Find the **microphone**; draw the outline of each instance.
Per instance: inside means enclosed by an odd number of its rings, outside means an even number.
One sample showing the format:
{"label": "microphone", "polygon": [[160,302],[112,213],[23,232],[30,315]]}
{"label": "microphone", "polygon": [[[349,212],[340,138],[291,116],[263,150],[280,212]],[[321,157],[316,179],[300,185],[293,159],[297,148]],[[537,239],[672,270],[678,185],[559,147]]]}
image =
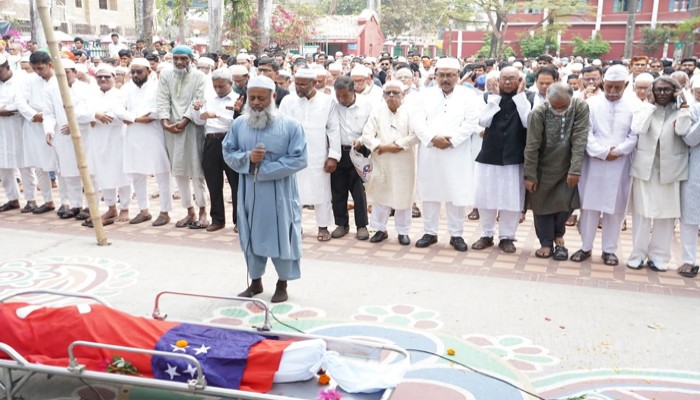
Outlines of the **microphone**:
{"label": "microphone", "polygon": [[[258,172],[259,168],[261,162],[259,162],[255,164],[254,169],[254,182],[256,182]],[[265,150],[265,144],[263,143],[258,143],[256,146],[256,150]]]}

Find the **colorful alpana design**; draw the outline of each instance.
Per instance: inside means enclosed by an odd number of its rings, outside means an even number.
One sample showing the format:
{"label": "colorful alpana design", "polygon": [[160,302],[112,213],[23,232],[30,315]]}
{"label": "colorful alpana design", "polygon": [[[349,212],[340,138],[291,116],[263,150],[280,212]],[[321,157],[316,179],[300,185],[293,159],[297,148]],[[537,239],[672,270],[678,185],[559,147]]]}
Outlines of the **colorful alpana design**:
{"label": "colorful alpana design", "polygon": [[628,369],[598,369],[557,373],[533,380],[534,384],[541,396],[548,398],[565,398],[585,395],[586,400],[614,400],[623,399],[646,400],[694,400],[700,398],[700,372],[695,372],[668,370]]}
{"label": "colorful alpana design", "polygon": [[438,320],[439,313],[433,310],[425,309],[416,306],[403,304],[396,304],[387,306],[365,306],[360,308],[359,313],[350,317],[355,321],[383,323],[426,330],[437,330],[444,326],[442,322]]}
{"label": "colorful alpana design", "polygon": [[[263,324],[264,320],[263,310],[251,302],[229,307],[219,308],[213,311],[213,316],[204,322],[230,325],[235,326],[259,326]],[[303,307],[297,304],[289,302],[280,304],[272,305],[269,310],[278,318],[288,322],[292,320],[291,324],[294,324],[294,320],[302,319],[319,318],[325,317],[325,311],[315,308]],[[276,329],[281,330],[285,330],[281,325],[277,324]],[[275,320],[271,317],[271,323],[275,326]]]}
{"label": "colorful alpana design", "polygon": [[519,370],[525,373],[537,372],[542,371],[544,367],[558,364],[560,360],[550,355],[548,350],[540,346],[533,344],[531,340],[519,336],[507,335],[492,337],[475,334],[463,335],[464,340],[485,349],[506,360]]}
{"label": "colorful alpana design", "polygon": [[[105,297],[109,297],[119,294],[123,288],[131,286],[137,282],[138,271],[125,263],[105,258],[79,257],[53,257],[28,260],[24,259],[8,260],[0,263],[0,296],[13,292],[31,289],[48,289],[84,293]],[[54,296],[43,295],[31,297],[31,303],[36,304],[51,304],[75,303],[75,300],[65,299],[58,299]],[[21,301],[21,298],[15,298],[14,301]]]}

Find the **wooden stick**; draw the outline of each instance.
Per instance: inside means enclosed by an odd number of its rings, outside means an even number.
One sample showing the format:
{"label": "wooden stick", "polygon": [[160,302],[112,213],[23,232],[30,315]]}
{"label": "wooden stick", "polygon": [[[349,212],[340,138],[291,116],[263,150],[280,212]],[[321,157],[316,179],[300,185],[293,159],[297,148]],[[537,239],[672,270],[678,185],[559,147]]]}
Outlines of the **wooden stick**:
{"label": "wooden stick", "polygon": [[[63,104],[67,118],[74,150],[82,183],[88,203],[90,214],[97,240],[97,244],[101,246],[109,244],[99,212],[99,206],[88,168],[80,130],[75,114],[65,71],[62,65],[57,41],[53,32],[51,19],[49,15],[49,9],[46,0],[37,0],[37,6],[39,14],[43,27],[52,59],[52,64],[59,87]],[[61,134],[59,129],[56,133]]]}

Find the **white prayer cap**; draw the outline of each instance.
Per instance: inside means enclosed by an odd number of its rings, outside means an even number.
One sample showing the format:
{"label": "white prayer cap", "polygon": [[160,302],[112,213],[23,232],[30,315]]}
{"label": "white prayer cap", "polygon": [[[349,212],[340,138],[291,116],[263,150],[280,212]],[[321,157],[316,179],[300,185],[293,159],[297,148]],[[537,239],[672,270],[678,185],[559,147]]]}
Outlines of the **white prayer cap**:
{"label": "white prayer cap", "polygon": [[131,61],[131,65],[142,66],[148,68],[150,68],[150,63],[147,59],[140,57],[141,58],[136,58]]}
{"label": "white prayer cap", "polygon": [[597,66],[601,66],[602,64],[601,60],[599,59],[595,59],[592,61],[592,65]]}
{"label": "white prayer cap", "polygon": [[248,75],[249,72],[245,66],[241,65],[233,65],[229,67],[229,71],[231,72],[232,76],[243,76]]}
{"label": "white prayer cap", "polygon": [[456,58],[446,57],[448,58],[440,58],[437,62],[435,67],[438,69],[449,69],[460,70],[461,68],[459,62]]}
{"label": "white prayer cap", "polygon": [[106,63],[100,63],[96,68],[94,72],[96,74],[101,71],[104,71],[114,76],[115,74],[115,68],[110,65]]}
{"label": "white prayer cap", "polygon": [[604,76],[604,80],[607,81],[623,82],[627,79],[629,74],[628,69],[621,65],[614,65],[609,67],[606,71]]}
{"label": "white prayer cap", "polygon": [[211,68],[213,68],[215,67],[215,63],[213,59],[206,57],[200,57],[197,62],[197,66],[207,66]]}
{"label": "white prayer cap", "polygon": [[635,79],[635,84],[638,83],[651,83],[655,80],[654,76],[649,73],[644,72],[638,75]]}
{"label": "white prayer cap", "polygon": [[400,69],[394,73],[396,78],[402,77],[406,76],[405,77],[411,78],[413,77],[413,73],[411,69],[409,68],[404,68],[400,68]]}
{"label": "white prayer cap", "polygon": [[397,88],[402,91],[402,92],[406,90],[406,87],[401,81],[397,80],[387,80],[383,86],[383,90],[388,88],[393,87]]}
{"label": "white prayer cap", "polygon": [[75,68],[76,72],[79,72],[87,74],[88,73],[88,69],[86,64],[82,63],[77,63],[76,65],[75,63]]}
{"label": "white prayer cap", "polygon": [[508,62],[512,63],[515,62],[516,58],[513,56],[511,56],[507,58]]}
{"label": "white prayer cap", "polygon": [[248,82],[247,87],[248,89],[255,88],[260,88],[267,89],[271,91],[275,91],[275,83],[269,78],[263,75],[260,75],[253,78]]}
{"label": "white prayer cap", "polygon": [[295,74],[295,78],[310,79],[316,79],[317,75],[316,71],[310,68],[301,68],[297,70]]}
{"label": "white prayer cap", "polygon": [[370,69],[362,65],[357,65],[352,69],[351,73],[351,77],[356,76],[368,77],[371,73]]}
{"label": "white prayer cap", "polygon": [[363,64],[365,62],[372,62],[370,63],[375,64],[377,63],[377,59],[374,57],[367,57],[363,60]]}
{"label": "white prayer cap", "polygon": [[1,53],[0,54],[0,65],[2,65],[6,63],[7,61],[7,59],[5,55]]}
{"label": "white prayer cap", "polygon": [[129,70],[127,68],[122,66],[119,66],[115,68],[115,73],[116,73],[120,72],[125,74],[129,72]]}
{"label": "white prayer cap", "polygon": [[581,72],[581,71],[583,68],[583,64],[575,62],[570,65],[570,70],[573,72]]}
{"label": "white prayer cap", "polygon": [[333,63],[328,66],[328,70],[331,71],[338,72],[342,71],[342,65],[338,63]]}
{"label": "white prayer cap", "polygon": [[[63,58],[61,60],[61,64],[64,69],[75,69],[75,62],[69,59]],[[3,64],[2,59],[0,59],[0,64]]]}
{"label": "white prayer cap", "polygon": [[278,71],[278,75],[283,76],[289,78],[291,78],[291,75],[287,70],[281,69]]}
{"label": "white prayer cap", "polygon": [[311,69],[315,72],[316,76],[316,77],[321,76],[326,76],[328,71],[320,65],[318,64],[312,64]]}
{"label": "white prayer cap", "polygon": [[336,51],[335,53],[335,57],[336,59],[341,58],[343,57],[343,53],[340,51]]}
{"label": "white prayer cap", "polygon": [[402,56],[400,56],[397,58],[397,62],[402,63],[406,63],[407,61],[406,57]]}
{"label": "white prayer cap", "polygon": [[30,54],[26,54],[21,57],[20,62],[30,62]]}
{"label": "white prayer cap", "polygon": [[516,62],[513,62],[512,66],[519,69],[523,68],[523,66],[522,62],[518,61],[514,61]]}
{"label": "white prayer cap", "polygon": [[240,53],[236,56],[236,60],[239,61],[250,61],[250,56],[246,53]]}

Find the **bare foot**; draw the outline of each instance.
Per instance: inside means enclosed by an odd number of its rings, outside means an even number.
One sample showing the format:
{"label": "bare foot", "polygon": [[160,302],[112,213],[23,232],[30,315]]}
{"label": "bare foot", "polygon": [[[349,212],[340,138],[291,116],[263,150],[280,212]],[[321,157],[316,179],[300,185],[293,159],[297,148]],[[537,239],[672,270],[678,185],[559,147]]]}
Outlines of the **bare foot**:
{"label": "bare foot", "polygon": [[115,221],[118,222],[127,222],[130,220],[129,215],[129,210],[120,210],[119,214]]}
{"label": "bare foot", "polygon": [[205,228],[209,226],[209,223],[206,212],[206,209],[202,208],[200,209],[199,218],[199,223],[200,227]]}
{"label": "bare foot", "polygon": [[176,223],[176,227],[180,228],[188,226],[195,218],[195,214],[193,213],[188,213],[186,217],[180,220]]}
{"label": "bare foot", "polygon": [[117,217],[117,213],[116,210],[111,209],[109,210],[101,216],[101,218],[104,225],[107,221],[115,219]]}

